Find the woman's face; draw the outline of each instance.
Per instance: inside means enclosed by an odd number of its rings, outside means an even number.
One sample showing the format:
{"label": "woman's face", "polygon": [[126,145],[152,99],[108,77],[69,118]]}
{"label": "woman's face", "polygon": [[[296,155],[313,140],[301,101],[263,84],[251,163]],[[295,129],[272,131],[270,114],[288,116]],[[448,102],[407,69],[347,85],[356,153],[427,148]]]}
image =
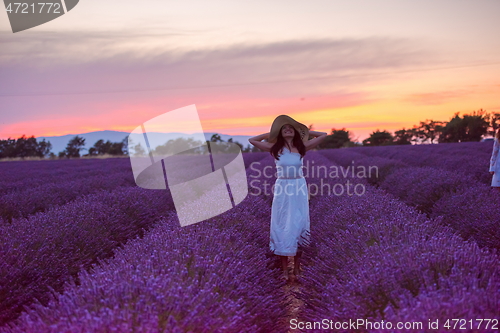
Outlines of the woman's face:
{"label": "woman's face", "polygon": [[284,124],[281,129],[281,133],[284,139],[285,138],[293,138],[295,134],[295,130],[293,126],[288,124]]}

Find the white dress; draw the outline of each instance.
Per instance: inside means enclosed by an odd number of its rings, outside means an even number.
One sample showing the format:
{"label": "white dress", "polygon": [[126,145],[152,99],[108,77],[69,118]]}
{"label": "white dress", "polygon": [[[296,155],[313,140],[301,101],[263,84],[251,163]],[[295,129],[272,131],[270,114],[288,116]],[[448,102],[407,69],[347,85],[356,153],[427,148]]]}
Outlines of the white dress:
{"label": "white dress", "polygon": [[490,167],[489,172],[494,171],[494,176],[493,174],[491,186],[498,187],[500,187],[500,156],[499,152],[500,148],[500,143],[499,141],[495,136],[493,150],[490,162]]}
{"label": "white dress", "polygon": [[274,254],[284,256],[296,256],[298,245],[305,246],[310,242],[309,194],[306,181],[303,175],[301,154],[292,152],[284,147],[283,152],[275,162],[277,171],[277,178],[274,187],[273,193],[274,195],[272,204],[270,234],[270,249]]}

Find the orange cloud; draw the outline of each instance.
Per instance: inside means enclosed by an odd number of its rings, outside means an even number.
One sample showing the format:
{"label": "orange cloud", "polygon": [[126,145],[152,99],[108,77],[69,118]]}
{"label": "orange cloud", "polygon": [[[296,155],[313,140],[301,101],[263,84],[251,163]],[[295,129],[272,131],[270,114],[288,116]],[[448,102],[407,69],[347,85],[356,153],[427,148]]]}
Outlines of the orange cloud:
{"label": "orange cloud", "polygon": [[412,94],[403,99],[403,101],[408,102],[415,105],[438,105],[442,104],[458,99],[462,99],[466,97],[472,93],[471,91],[463,90],[456,90],[454,91],[448,91],[434,92],[426,93]]}

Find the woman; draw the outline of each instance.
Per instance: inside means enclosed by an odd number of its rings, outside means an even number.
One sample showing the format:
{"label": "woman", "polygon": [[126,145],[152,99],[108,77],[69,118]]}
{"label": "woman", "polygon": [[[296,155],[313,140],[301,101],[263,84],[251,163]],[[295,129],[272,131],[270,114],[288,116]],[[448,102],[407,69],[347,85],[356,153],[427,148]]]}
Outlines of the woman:
{"label": "woman", "polygon": [[490,162],[490,173],[493,175],[492,180],[491,186],[496,188],[500,191],[500,156],[499,152],[500,148],[500,129],[498,129],[494,139],[494,143],[493,150]]}
{"label": "woman", "polygon": [[[250,138],[249,142],[261,150],[270,152],[274,158],[277,169],[277,177],[273,193],[274,194],[271,212],[270,248],[273,253],[280,256],[285,280],[289,280],[288,267],[288,256],[294,256],[294,276],[299,274],[302,249],[298,247],[305,245],[309,242],[310,225],[309,216],[309,195],[306,182],[302,170],[302,160],[307,151],[314,148],[326,138],[327,133],[323,132],[311,131],[304,125],[285,115],[280,115],[273,122],[270,132]],[[309,140],[309,136],[313,136],[313,140]],[[265,138],[268,142],[262,142]]]}

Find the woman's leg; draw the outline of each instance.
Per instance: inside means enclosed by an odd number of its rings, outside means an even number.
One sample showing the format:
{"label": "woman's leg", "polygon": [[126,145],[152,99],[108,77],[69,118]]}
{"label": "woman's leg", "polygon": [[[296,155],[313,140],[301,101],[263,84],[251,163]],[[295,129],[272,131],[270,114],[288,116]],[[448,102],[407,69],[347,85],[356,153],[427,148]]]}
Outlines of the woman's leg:
{"label": "woman's leg", "polygon": [[302,251],[298,251],[294,257],[294,275],[298,275],[300,271],[300,260],[302,253]]}
{"label": "woman's leg", "polygon": [[288,278],[288,257],[286,256],[281,256],[281,260],[283,271],[285,277]]}

